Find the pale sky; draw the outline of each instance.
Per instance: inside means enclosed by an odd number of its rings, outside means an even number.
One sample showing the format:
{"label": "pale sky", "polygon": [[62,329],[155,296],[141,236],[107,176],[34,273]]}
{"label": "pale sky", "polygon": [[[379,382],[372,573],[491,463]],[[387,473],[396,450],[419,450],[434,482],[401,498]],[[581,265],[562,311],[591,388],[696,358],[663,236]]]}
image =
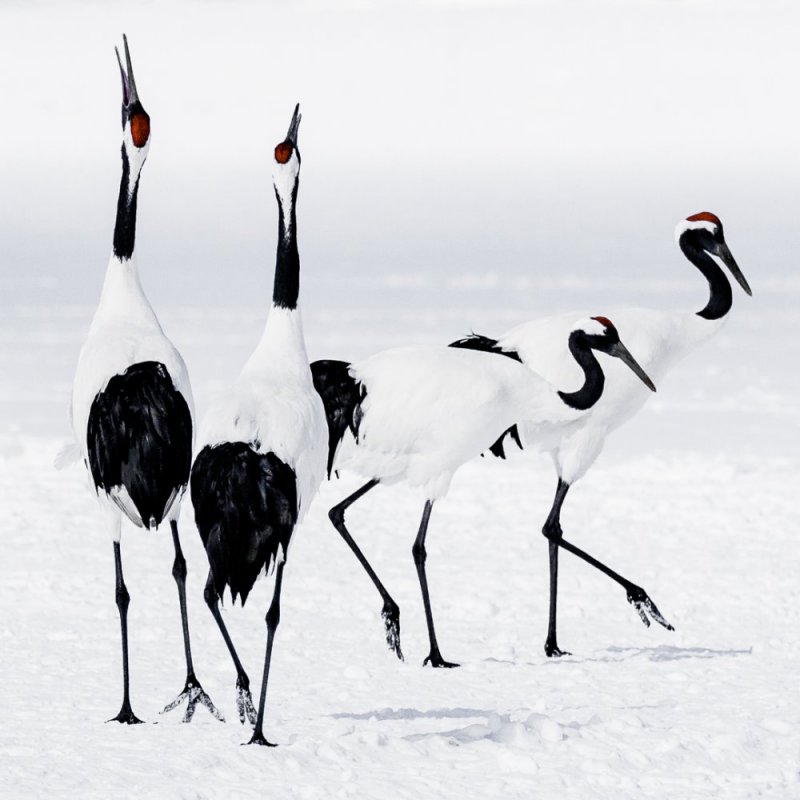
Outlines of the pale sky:
{"label": "pale sky", "polygon": [[800,16],[794,3],[691,0],[557,0],[519,4],[479,2],[314,4],[225,2],[194,3],[4,3],[0,8],[0,88],[5,124],[0,135],[0,245],[7,255],[0,265],[3,300],[94,302],[109,250],[119,172],[119,81],[113,48],[127,31],[141,97],[152,118],[152,144],[140,195],[139,256],[146,284],[155,301],[196,305],[258,297],[273,258],[276,213],[269,175],[270,150],[283,136],[296,100],[303,106],[300,240],[309,297],[331,298],[343,285],[383,291],[434,284],[441,292],[466,282],[505,288],[519,284],[625,288],[631,281],[668,284],[675,291],[691,281],[671,238],[678,219],[706,208],[720,215],[745,261],[759,258],[764,282],[781,301],[786,289],[800,293],[793,269],[798,195],[797,108],[792,86],[800,64],[796,39]]}

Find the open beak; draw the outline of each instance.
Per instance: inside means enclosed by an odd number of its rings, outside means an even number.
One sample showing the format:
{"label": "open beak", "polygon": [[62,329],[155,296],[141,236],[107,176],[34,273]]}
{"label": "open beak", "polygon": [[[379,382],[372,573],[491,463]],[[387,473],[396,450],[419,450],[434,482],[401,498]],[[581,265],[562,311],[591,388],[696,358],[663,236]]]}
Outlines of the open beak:
{"label": "open beak", "polygon": [[752,291],[746,279],[737,264],[727,244],[723,242],[718,247],[716,255],[720,258],[727,267],[733,276],[747,294],[752,297]]}
{"label": "open beak", "polygon": [[298,103],[295,108],[293,116],[286,136],[286,140],[290,141],[295,148],[297,145],[298,129],[302,116],[301,116]]}
{"label": "open beak", "polygon": [[123,105],[129,107],[135,103],[138,99],[138,95],[136,87],[126,35],[123,33],[123,38],[127,71],[123,67],[118,48],[114,47],[117,57],[122,81],[123,99]]}
{"label": "open beak", "polygon": [[620,341],[608,349],[608,354],[614,357],[620,358],[640,379],[654,393],[657,389],[649,377],[627,349]]}

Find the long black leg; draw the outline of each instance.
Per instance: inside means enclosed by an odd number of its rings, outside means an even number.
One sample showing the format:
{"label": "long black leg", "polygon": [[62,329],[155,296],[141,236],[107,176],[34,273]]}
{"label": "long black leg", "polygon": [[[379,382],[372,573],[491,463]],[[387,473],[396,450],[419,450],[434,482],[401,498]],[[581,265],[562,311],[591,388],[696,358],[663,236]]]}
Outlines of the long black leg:
{"label": "long black leg", "polygon": [[329,518],[334,526],[351,549],[373,582],[384,602],[382,613],[385,627],[387,644],[395,653],[399,659],[403,661],[400,638],[399,608],[384,586],[345,526],[345,510],[380,482],[374,478],[329,511]]}
{"label": "long black leg", "polygon": [[[554,543],[558,546],[575,555],[605,574],[620,585],[626,590],[628,602],[634,606],[644,624],[649,627],[651,623],[648,614],[658,623],[669,630],[674,630],[673,626],[665,619],[655,604],[644,590],[587,553],[564,539],[562,535],[559,519],[561,506],[569,486],[560,478],[552,511],[542,531],[550,541],[552,565],[552,552]],[[556,513],[555,520],[556,527],[548,526],[554,510]],[[554,614],[552,600],[553,594],[551,581],[551,615]],[[563,486],[563,494],[558,498]]]}
{"label": "long black leg", "polygon": [[258,713],[252,738],[248,744],[256,744],[268,746],[276,746],[265,739],[263,732],[263,722],[268,681],[274,638],[280,619],[280,596],[285,562],[281,562],[276,569],[275,586],[272,600],[266,616],[267,632],[267,640],[265,660],[260,695]]}
{"label": "long black leg", "polygon": [[127,617],[130,598],[124,581],[122,569],[120,543],[114,542],[114,549],[116,576],[116,602],[119,612],[120,618],[122,645],[123,686],[123,699],[120,711],[117,716],[107,721],[116,721],[121,723],[132,724],[142,723],[142,720],[138,719],[133,712],[130,704]]}
{"label": "long black leg", "polygon": [[187,672],[185,687],[175,700],[170,703],[163,709],[162,713],[169,712],[187,700],[183,722],[190,722],[193,717],[198,703],[206,707],[212,715],[221,721],[225,721],[222,713],[216,708],[196,677],[193,666],[188,621],[188,617],[185,586],[187,573],[186,563],[181,546],[178,531],[177,522],[173,520],[170,524],[172,533],[175,555],[172,572],[178,589]]}
{"label": "long black leg", "polygon": [[413,556],[416,567],[424,604],[430,644],[430,652],[423,665],[429,664],[436,668],[452,668],[460,665],[445,661],[441,655],[436,637],[433,620],[425,567],[427,552],[425,546],[426,535],[433,504],[432,500],[426,500],[418,533],[412,549]]}
{"label": "long black leg", "polygon": [[558,547],[562,534],[560,523],[560,511],[569,488],[568,484],[559,479],[555,497],[549,514],[543,528],[544,535],[548,538],[549,550],[550,594],[548,631],[544,648],[547,657],[555,657],[571,654],[566,651],[562,651],[557,645],[557,601],[558,579]]}
{"label": "long black leg", "polygon": [[236,651],[233,643],[219,610],[218,597],[214,584],[213,574],[210,570],[204,593],[204,598],[219,628],[234,663],[237,673],[237,681],[236,685],[237,693],[236,703],[240,722],[244,724],[246,716],[252,724],[256,724],[256,711],[252,700],[249,677],[245,671]]}

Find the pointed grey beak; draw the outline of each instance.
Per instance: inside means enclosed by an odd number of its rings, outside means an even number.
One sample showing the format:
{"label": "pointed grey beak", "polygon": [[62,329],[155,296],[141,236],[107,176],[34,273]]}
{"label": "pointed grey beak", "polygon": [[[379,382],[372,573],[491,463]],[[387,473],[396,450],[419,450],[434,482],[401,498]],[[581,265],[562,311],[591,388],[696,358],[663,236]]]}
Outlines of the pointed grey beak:
{"label": "pointed grey beak", "polygon": [[121,76],[123,93],[123,105],[130,106],[138,100],[138,96],[131,61],[126,34],[123,34],[123,38],[127,71],[123,67],[118,48],[115,48]]}
{"label": "pointed grey beak", "polygon": [[608,354],[614,357],[620,358],[640,379],[651,391],[655,392],[656,388],[652,381],[642,368],[636,361],[622,342],[618,342],[608,350]]}
{"label": "pointed grey beak", "polygon": [[746,279],[737,264],[727,244],[724,242],[718,246],[716,255],[720,258],[727,267],[733,276],[747,294],[752,297],[752,291]]}
{"label": "pointed grey beak", "polygon": [[286,139],[292,143],[296,148],[297,144],[298,130],[302,116],[301,116],[298,103],[295,108],[294,112],[286,137]]}

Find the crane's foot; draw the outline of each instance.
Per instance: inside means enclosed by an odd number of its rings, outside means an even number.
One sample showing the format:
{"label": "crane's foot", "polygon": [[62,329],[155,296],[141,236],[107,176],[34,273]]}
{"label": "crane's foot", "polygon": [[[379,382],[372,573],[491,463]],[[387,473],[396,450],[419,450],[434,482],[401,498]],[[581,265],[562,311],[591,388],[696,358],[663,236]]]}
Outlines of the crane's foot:
{"label": "crane's foot", "polygon": [[277,744],[269,742],[264,736],[262,732],[255,732],[249,742],[242,744],[245,745],[252,745],[254,744],[269,747],[277,747]]}
{"label": "crane's foot", "polygon": [[657,607],[642,588],[631,584],[627,589],[627,598],[629,603],[635,608],[646,627],[650,627],[651,623],[648,614],[656,622],[664,627],[668,630],[673,631],[674,627],[666,620]]}
{"label": "crane's foot", "polygon": [[239,719],[241,724],[244,724],[246,719],[255,726],[257,719],[257,713],[253,703],[252,697],[249,686],[249,678],[246,676],[240,676],[237,680],[236,687],[237,693],[236,702]]}
{"label": "crane's foot", "polygon": [[129,702],[124,701],[120,710],[117,716],[106,721],[109,722],[118,722],[118,723],[131,725],[136,724],[143,724],[143,720],[137,718],[133,712]]}
{"label": "crane's foot", "polygon": [[188,675],[185,687],[175,700],[170,703],[162,710],[162,714],[170,712],[186,701],[186,708],[182,722],[187,723],[191,721],[198,705],[199,704],[205,707],[219,721],[224,722],[224,716],[215,706],[194,675]]}
{"label": "crane's foot", "polygon": [[460,664],[444,660],[437,648],[433,649],[427,658],[423,662],[423,666],[427,666],[429,665],[434,668],[444,668],[448,669],[452,668],[456,668],[460,666]]}
{"label": "crane's foot", "polygon": [[399,608],[396,603],[390,599],[383,604],[382,615],[385,627],[387,645],[395,653],[399,660],[403,661],[404,659],[401,648],[400,639],[400,631]]}
{"label": "crane's foot", "polygon": [[572,655],[572,653],[568,651],[564,651],[560,649],[555,639],[552,640],[548,638],[544,646],[545,653],[548,658],[555,658]]}

